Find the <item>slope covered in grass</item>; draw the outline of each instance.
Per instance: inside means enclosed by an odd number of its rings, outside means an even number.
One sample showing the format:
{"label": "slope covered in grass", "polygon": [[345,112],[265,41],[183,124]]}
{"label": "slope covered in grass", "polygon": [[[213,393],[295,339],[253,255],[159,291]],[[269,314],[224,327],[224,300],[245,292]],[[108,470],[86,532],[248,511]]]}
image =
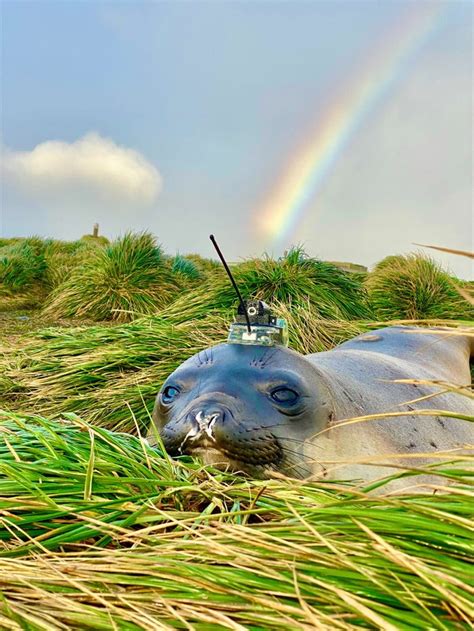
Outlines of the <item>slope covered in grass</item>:
{"label": "slope covered in grass", "polygon": [[[269,303],[279,301],[294,306],[310,307],[316,316],[323,319],[348,320],[368,318],[370,314],[367,304],[365,289],[357,278],[329,263],[308,257],[300,248],[293,248],[283,257],[279,259],[266,258],[249,260],[232,266],[232,272],[244,299],[260,299]],[[229,316],[235,312],[237,301],[235,292],[226,275],[222,269],[211,275],[193,291],[187,293],[173,302],[160,313],[163,317],[175,323],[196,318],[203,318],[210,312],[218,312],[223,315]]]}
{"label": "slope covered in grass", "polygon": [[42,280],[46,269],[45,252],[48,242],[38,237],[33,237],[26,239],[12,240],[0,247],[0,283],[9,289],[20,290],[29,287]]}
{"label": "slope covered in grass", "polygon": [[69,242],[37,237],[6,239],[0,240],[0,312],[15,309],[39,308],[44,302],[50,291],[67,277],[73,270],[87,261],[92,253],[102,246],[102,242],[94,238]]}
{"label": "slope covered in grass", "polygon": [[370,304],[376,318],[383,320],[410,319],[416,320],[425,319],[474,319],[474,308],[461,296],[456,287],[457,282],[432,259],[423,255],[414,253],[409,255],[390,256],[380,262],[366,280]]}
{"label": "slope covered in grass", "polygon": [[0,623],[14,629],[104,628],[151,629],[162,623],[170,628],[285,629],[459,629],[466,628],[472,611],[471,534],[472,494],[467,485],[470,475],[450,465],[439,466],[441,484],[450,479],[455,485],[445,493],[426,496],[368,496],[363,490],[335,484],[282,481],[254,481],[202,468],[194,461],[172,462],[137,439],[89,426],[75,416],[68,422],[2,414],[0,438],[0,586]]}
{"label": "slope covered in grass", "polygon": [[44,281],[50,291],[66,280],[76,269],[85,264],[108,243],[102,238],[87,235],[76,241],[66,241],[50,240],[45,249],[45,254],[46,268]]}
{"label": "slope covered in grass", "polygon": [[106,246],[96,250],[87,263],[75,269],[68,279],[59,285],[51,295],[44,311],[46,315],[55,313],[58,317],[85,317],[96,320],[109,320],[126,321],[138,316],[155,312],[174,298],[180,289],[177,275],[173,273],[166,261],[162,250],[153,235],[146,233],[128,233]]}

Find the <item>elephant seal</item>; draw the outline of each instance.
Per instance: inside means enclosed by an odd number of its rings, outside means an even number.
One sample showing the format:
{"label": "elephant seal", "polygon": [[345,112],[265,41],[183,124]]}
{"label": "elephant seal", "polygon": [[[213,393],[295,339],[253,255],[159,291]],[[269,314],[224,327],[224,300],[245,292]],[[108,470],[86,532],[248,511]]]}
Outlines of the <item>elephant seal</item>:
{"label": "elephant seal", "polygon": [[[203,351],[184,362],[167,379],[157,397],[153,414],[153,421],[170,455],[190,454],[202,456],[205,462],[229,467],[233,470],[246,472],[255,477],[268,477],[275,471],[297,478],[320,477],[369,481],[388,474],[387,463],[414,467],[429,461],[431,452],[465,448],[474,442],[474,425],[466,420],[442,417],[435,412],[440,409],[474,416],[474,402],[471,398],[424,383],[401,383],[396,380],[439,381],[461,386],[470,385],[469,360],[473,338],[440,330],[409,327],[390,327],[363,334],[329,351],[304,356],[283,346],[268,347],[256,345],[222,344]],[[346,418],[399,411],[402,415],[355,423],[343,423]],[[420,408],[433,411],[432,415],[406,415]],[[408,455],[423,452],[423,457],[414,460]]]}

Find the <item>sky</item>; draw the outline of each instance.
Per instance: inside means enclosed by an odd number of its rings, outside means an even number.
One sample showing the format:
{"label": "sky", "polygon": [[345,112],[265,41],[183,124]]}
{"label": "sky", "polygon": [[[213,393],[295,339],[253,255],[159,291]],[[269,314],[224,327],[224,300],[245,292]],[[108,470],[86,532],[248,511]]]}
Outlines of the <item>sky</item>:
{"label": "sky", "polygon": [[[416,243],[473,250],[472,175],[472,3],[463,1],[331,0],[174,1],[168,2],[69,0],[1,0],[1,129],[2,179],[0,229],[1,236],[39,235],[71,240],[90,232],[95,221],[106,236],[115,237],[129,230],[151,230],[170,254],[194,252],[214,257],[208,234],[214,233],[229,261],[268,253],[278,257],[293,244],[302,244],[310,256],[371,266],[388,255],[418,250]],[[430,252],[452,272],[466,279],[473,276],[469,259]]]}

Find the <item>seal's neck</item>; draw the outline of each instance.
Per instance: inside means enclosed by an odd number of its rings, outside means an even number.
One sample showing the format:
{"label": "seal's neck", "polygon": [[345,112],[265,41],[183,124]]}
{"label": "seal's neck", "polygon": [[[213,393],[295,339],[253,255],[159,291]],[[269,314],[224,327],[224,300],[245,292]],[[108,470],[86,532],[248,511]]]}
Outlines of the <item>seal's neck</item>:
{"label": "seal's neck", "polygon": [[329,367],[312,364],[313,369],[317,374],[322,393],[330,407],[330,425],[337,425],[339,421],[344,420],[354,415],[354,409],[359,410],[361,415],[364,413],[361,396],[357,387],[357,383],[349,378],[342,379],[340,375]]}

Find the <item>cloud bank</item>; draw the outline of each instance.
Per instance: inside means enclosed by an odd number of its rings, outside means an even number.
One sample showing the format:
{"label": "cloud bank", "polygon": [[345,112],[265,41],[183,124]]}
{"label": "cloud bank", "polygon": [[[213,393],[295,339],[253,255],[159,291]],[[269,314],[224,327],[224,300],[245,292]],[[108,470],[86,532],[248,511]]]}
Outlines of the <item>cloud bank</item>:
{"label": "cloud bank", "polygon": [[12,185],[22,193],[43,201],[70,202],[72,197],[85,197],[98,203],[107,205],[117,203],[121,206],[142,207],[152,206],[162,189],[162,179],[159,171],[136,150],[122,147],[96,133],[89,133],[72,143],[54,140],[46,141],[39,144],[30,151],[14,151],[3,148],[2,172],[6,182]]}

